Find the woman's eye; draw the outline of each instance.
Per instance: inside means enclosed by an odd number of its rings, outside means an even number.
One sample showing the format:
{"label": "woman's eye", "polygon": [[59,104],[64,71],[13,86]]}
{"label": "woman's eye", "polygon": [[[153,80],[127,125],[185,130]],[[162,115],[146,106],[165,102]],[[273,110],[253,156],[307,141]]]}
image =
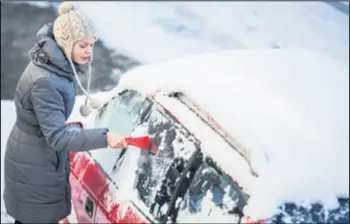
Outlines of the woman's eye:
{"label": "woman's eye", "polygon": [[95,45],[93,44],[90,44],[86,45],[80,45],[80,48],[84,48],[83,49],[88,47],[89,45],[91,48]]}

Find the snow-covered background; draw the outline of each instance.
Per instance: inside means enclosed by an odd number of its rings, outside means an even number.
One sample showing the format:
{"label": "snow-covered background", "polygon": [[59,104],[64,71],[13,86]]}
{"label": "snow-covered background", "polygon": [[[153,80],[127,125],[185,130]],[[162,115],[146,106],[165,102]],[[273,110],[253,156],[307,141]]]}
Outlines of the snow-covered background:
{"label": "snow-covered background", "polygon": [[[121,3],[107,2],[97,4],[91,3],[81,3],[82,8],[89,13],[99,27],[100,34],[109,45],[126,51],[142,61],[151,62],[184,56],[190,53],[197,53],[232,48],[291,48],[298,47],[325,51],[345,61],[349,60],[349,25],[348,16],[324,3],[312,2],[204,2],[166,2],[162,3],[154,2],[140,3],[125,2]],[[105,15],[115,15],[118,17],[102,16],[96,10],[102,10]]]}
{"label": "snow-covered background", "polygon": [[[349,60],[349,17],[348,12],[349,2],[338,3],[335,7],[333,3],[319,2],[143,2],[77,2],[82,9],[93,19],[97,26],[100,37],[110,46],[129,54],[144,62],[154,62],[184,56],[189,54],[235,48],[303,48],[324,51],[346,62]],[[50,3],[44,2],[32,3],[44,7]]]}
{"label": "snow-covered background", "polygon": [[[349,2],[343,3],[343,7],[338,5],[335,7],[331,4],[320,2],[214,2],[100,2],[77,2],[81,7],[96,23],[100,37],[109,47],[117,49],[135,58],[144,63],[151,63],[176,58],[195,53],[201,53],[226,49],[255,48],[303,48],[323,51],[344,62],[344,66],[349,66],[349,17],[348,12]],[[1,159],[2,159],[8,135],[15,118],[14,106],[12,102],[1,100]],[[5,216],[3,201],[1,201],[1,223],[11,222],[11,218]],[[47,3],[42,2],[34,4],[46,7]]]}

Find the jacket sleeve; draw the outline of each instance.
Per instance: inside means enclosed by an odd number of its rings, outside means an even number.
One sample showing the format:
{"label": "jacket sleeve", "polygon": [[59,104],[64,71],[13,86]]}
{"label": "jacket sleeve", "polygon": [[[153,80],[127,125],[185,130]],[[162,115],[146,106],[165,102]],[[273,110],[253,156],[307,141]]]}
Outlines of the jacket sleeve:
{"label": "jacket sleeve", "polygon": [[67,127],[65,119],[65,107],[63,97],[62,95],[56,87],[53,80],[47,77],[36,80],[36,81],[31,92],[31,98],[36,116],[42,132],[48,145],[52,148],[58,151],[86,151],[94,149],[103,148],[107,147],[107,135],[108,130],[107,128],[85,129],[74,129]]}

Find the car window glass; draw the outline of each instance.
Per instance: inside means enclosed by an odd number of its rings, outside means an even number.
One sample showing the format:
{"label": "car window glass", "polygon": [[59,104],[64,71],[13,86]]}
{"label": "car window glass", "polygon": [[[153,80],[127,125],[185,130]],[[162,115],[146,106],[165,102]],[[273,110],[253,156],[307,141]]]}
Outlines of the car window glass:
{"label": "car window glass", "polygon": [[[127,136],[131,133],[136,126],[139,120],[141,115],[145,109],[149,106],[150,102],[149,102],[137,92],[128,90],[111,100],[109,104],[102,108],[96,118],[95,123],[95,127],[108,127],[109,131]],[[90,152],[92,157],[95,159],[105,172],[109,175],[114,167],[117,160],[121,155],[123,151],[122,149],[112,149],[108,147],[104,149],[92,150]]]}
{"label": "car window glass", "polygon": [[158,110],[154,110],[146,122],[147,130],[148,134],[158,146],[158,152],[156,156],[150,155],[147,151],[142,151],[138,161],[138,168],[134,187],[136,190],[138,199],[145,204],[155,219],[159,221],[164,219],[173,193],[177,182],[189,159],[194,153],[197,150],[193,136],[191,135],[183,129],[176,127],[174,121],[168,118]]}
{"label": "car window glass", "polygon": [[179,204],[177,219],[177,223],[199,220],[209,222],[222,222],[237,223],[243,215],[242,210],[246,203],[246,197],[242,192],[239,186],[228,176],[220,171],[215,167],[210,159],[204,162],[195,175],[183,199]]}

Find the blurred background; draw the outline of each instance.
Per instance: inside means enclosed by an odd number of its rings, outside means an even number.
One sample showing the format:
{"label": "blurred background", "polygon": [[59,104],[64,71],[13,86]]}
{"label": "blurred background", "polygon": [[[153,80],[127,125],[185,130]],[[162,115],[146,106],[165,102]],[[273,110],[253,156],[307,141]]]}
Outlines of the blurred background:
{"label": "blurred background", "polygon": [[[262,48],[305,48],[325,52],[344,62],[344,66],[349,66],[349,2],[188,2],[76,2],[93,20],[97,26],[100,39],[95,48],[94,55],[92,88],[94,92],[109,90],[115,86],[123,73],[142,64],[168,60],[191,54],[215,51],[227,49]],[[1,99],[12,100],[17,82],[29,60],[28,52],[34,43],[36,33],[43,24],[54,21],[57,15],[57,9],[59,2],[1,2]]]}

